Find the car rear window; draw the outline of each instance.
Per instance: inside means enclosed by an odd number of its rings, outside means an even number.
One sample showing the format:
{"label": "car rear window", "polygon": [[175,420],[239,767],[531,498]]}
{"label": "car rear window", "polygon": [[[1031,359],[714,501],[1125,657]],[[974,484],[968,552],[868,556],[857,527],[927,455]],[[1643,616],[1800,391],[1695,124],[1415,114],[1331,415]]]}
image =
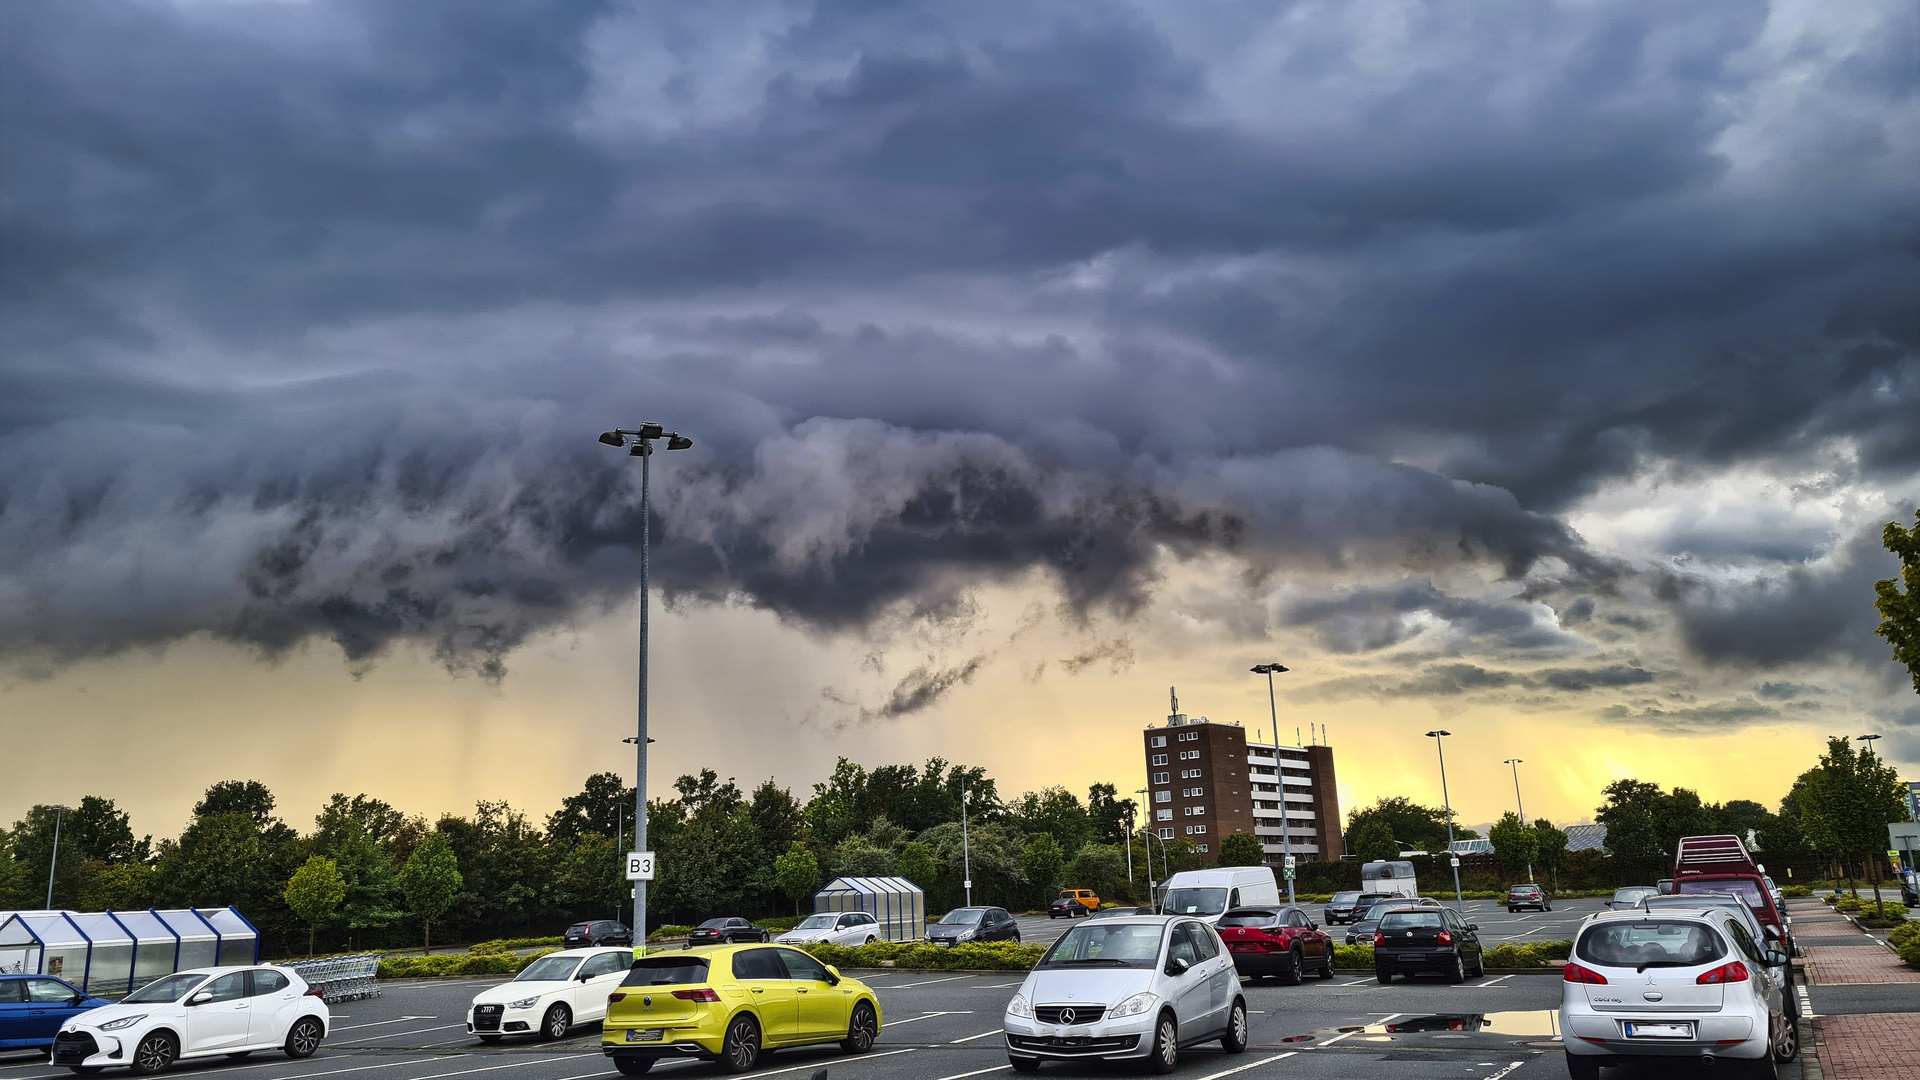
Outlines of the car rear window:
{"label": "car rear window", "polygon": [[700,984],[708,982],[709,963],[706,959],[681,956],[642,957],[634,962],[622,984],[626,986],[646,986]]}
{"label": "car rear window", "polygon": [[1236,909],[1225,914],[1219,921],[1219,925],[1225,927],[1257,927],[1270,925],[1278,918],[1277,911],[1257,909]]}
{"label": "car rear window", "polygon": [[569,927],[567,932],[570,934],[575,933],[586,933],[591,929],[592,923],[578,923]]}
{"label": "car rear window", "polygon": [[1329,904],[1350,904],[1359,899],[1361,893],[1350,891],[1336,892],[1331,898]]}
{"label": "car rear window", "polygon": [[1649,967],[1685,967],[1703,964],[1725,955],[1726,949],[1718,933],[1704,924],[1678,921],[1611,923],[1593,927],[1581,937],[1575,952],[1582,960],[1601,965],[1642,969]]}
{"label": "car rear window", "polygon": [[1379,925],[1380,931],[1419,929],[1439,929],[1443,926],[1441,915],[1436,911],[1391,911],[1382,916]]}

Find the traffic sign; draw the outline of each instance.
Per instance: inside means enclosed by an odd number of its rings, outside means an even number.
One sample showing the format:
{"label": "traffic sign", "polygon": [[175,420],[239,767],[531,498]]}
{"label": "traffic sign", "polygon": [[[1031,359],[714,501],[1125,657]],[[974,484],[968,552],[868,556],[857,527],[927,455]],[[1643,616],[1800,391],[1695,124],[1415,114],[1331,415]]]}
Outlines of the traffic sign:
{"label": "traffic sign", "polygon": [[1460,859],[1457,855],[1450,857],[1450,863],[1453,868],[1458,868],[1460,865]]}
{"label": "traffic sign", "polygon": [[630,881],[641,880],[649,881],[654,880],[656,871],[654,852],[629,852],[624,856],[626,879]]}
{"label": "traffic sign", "polygon": [[1286,855],[1284,858],[1284,868],[1292,872],[1296,867],[1296,857],[1292,855]]}
{"label": "traffic sign", "polygon": [[963,883],[963,889],[970,889],[972,884],[970,879],[964,879],[962,885]]}
{"label": "traffic sign", "polygon": [[1292,882],[1295,878],[1295,869],[1292,867],[1286,867],[1284,870],[1284,878],[1288,881]]}

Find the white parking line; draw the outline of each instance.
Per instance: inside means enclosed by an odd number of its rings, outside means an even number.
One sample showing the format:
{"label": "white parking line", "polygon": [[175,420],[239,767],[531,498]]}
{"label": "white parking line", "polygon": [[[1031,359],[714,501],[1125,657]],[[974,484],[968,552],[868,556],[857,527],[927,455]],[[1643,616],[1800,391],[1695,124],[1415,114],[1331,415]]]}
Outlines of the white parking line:
{"label": "white parking line", "polygon": [[1484,982],[1473,984],[1481,988],[1494,986],[1504,980],[1513,977],[1510,973],[1490,979]]}
{"label": "white parking line", "polygon": [[952,1040],[950,1044],[959,1044],[969,1042],[996,1035],[1000,1035],[1004,1033],[1004,1029],[994,1029],[976,1035],[964,1037],[956,1040]]}
{"label": "white parking line", "polygon": [[946,1015],[970,1015],[972,1010],[962,1011],[938,1011],[925,1013],[921,1015],[902,1020],[893,1020],[887,1021],[882,1025],[886,1029],[890,1029],[904,1024],[935,1017]]}
{"label": "white parking line", "polygon": [[1290,1051],[1201,1077],[1197,1080],[1214,1080],[1242,1072],[1294,1056],[1298,1051]]}
{"label": "white parking line", "polygon": [[1540,913],[1536,913],[1521,917],[1512,921],[1517,922],[1526,921],[1538,917]]}
{"label": "white parking line", "polygon": [[[825,1058],[806,1064],[780,1069],[755,1072],[754,1076],[766,1076],[801,1071],[817,1070],[824,1066]],[[865,1055],[856,1060],[867,1061],[885,1057],[914,1052],[917,1048],[905,1049]],[[564,1080],[579,1080],[579,1078],[564,1078]],[[430,1080],[430,1078],[421,1078],[421,1080]],[[836,1061],[845,1059],[835,1058]]]}
{"label": "white parking line", "polygon": [[965,1078],[983,1075],[989,1073],[1011,1070],[1011,1065],[1002,1065],[994,1067],[981,1069],[970,1072],[955,1074],[940,1078],[936,1080],[961,1080]]}
{"label": "white parking line", "polygon": [[368,1037],[350,1042],[346,1045],[353,1045],[357,1043],[420,1034],[433,1031],[465,1027],[465,1021],[461,1023],[431,1027]]}
{"label": "white parking line", "polygon": [[908,988],[960,980],[972,977],[967,975],[958,975],[948,977],[890,986],[885,988],[893,989]]}
{"label": "white parking line", "polygon": [[[341,1027],[332,1027],[332,1032],[348,1031],[377,1026],[383,1026],[422,1019],[436,1019],[438,1016],[404,1016],[398,1019]],[[340,1019],[337,1015],[334,1019]]]}
{"label": "white parking line", "polygon": [[1500,1070],[1489,1075],[1485,1080],[1499,1080],[1520,1067],[1524,1062],[1512,1062]]}
{"label": "white parking line", "polygon": [[981,988],[1007,988],[1021,986],[1022,982],[1012,982],[1000,984],[990,984]]}
{"label": "white parking line", "polygon": [[1347,987],[1362,985],[1362,984],[1375,982],[1375,979],[1356,979],[1349,982],[1337,984],[1338,986]]}

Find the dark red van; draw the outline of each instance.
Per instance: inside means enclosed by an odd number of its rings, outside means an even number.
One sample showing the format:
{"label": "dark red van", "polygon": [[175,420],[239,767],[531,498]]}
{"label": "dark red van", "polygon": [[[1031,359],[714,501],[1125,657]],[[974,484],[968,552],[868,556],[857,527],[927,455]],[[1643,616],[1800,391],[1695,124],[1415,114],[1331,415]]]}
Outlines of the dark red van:
{"label": "dark red van", "polygon": [[1756,862],[1739,836],[1729,835],[1681,837],[1675,860],[1672,891],[1675,896],[1713,892],[1732,893],[1745,901],[1771,939],[1777,937],[1781,949],[1790,955],[1794,953],[1792,934],[1784,913],[1774,903],[1764,880],[1764,867]]}

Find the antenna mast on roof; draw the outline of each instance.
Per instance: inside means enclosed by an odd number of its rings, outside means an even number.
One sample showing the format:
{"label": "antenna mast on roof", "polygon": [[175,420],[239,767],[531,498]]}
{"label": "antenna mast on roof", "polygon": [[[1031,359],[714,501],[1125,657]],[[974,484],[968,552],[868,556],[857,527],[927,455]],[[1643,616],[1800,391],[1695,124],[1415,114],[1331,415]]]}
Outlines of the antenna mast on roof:
{"label": "antenna mast on roof", "polygon": [[1175,714],[1179,712],[1177,697],[1175,687],[1169,686],[1170,704],[1170,713]]}

